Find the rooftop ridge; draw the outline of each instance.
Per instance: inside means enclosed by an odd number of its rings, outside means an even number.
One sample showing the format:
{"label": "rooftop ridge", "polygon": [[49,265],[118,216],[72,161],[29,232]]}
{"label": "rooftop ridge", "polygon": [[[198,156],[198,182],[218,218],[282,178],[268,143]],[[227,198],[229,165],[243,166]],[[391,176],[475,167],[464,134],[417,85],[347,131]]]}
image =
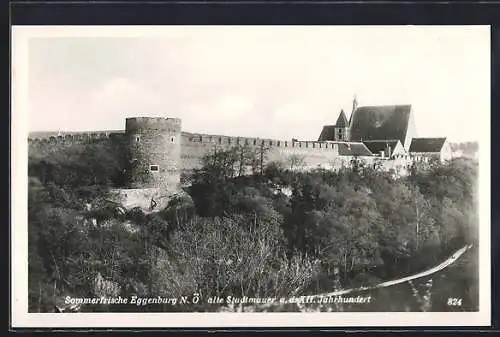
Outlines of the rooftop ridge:
{"label": "rooftop ridge", "polygon": [[371,142],[396,142],[401,140],[398,139],[382,139],[378,140],[367,140],[361,141],[362,143]]}
{"label": "rooftop ridge", "polygon": [[368,105],[358,106],[356,109],[356,110],[364,108],[379,108],[396,107],[410,107],[413,105],[411,104],[386,104],[384,105]]}
{"label": "rooftop ridge", "polygon": [[439,140],[443,139],[447,139],[447,137],[414,137],[411,139],[434,139],[438,140],[439,138]]}

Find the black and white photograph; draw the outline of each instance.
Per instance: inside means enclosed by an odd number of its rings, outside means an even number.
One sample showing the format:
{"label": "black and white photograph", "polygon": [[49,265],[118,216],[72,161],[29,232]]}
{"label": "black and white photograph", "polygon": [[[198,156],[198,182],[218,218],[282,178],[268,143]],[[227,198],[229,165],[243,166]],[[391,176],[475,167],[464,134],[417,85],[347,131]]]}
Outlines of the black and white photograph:
{"label": "black and white photograph", "polygon": [[60,326],[235,326],[270,325],[274,326],[481,325],[490,324],[490,30],[489,26],[89,26],[12,27],[12,210],[13,321],[25,325]]}

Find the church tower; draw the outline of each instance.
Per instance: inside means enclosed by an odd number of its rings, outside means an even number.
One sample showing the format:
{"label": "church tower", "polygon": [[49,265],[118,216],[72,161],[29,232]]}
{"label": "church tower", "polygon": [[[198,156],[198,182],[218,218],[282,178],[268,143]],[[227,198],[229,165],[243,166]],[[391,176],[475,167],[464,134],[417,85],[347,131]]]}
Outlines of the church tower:
{"label": "church tower", "polygon": [[336,122],[334,134],[334,137],[335,141],[342,141],[346,142],[349,141],[349,123],[343,110],[341,110],[340,114]]}

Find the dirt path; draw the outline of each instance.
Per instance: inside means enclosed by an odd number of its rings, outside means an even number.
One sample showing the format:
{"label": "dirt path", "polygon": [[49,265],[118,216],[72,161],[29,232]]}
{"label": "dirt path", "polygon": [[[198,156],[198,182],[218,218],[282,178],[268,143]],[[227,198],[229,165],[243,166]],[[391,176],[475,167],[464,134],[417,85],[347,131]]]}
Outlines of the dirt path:
{"label": "dirt path", "polygon": [[374,289],[383,288],[399,284],[431,275],[446,268],[452,264],[456,261],[468,250],[473,247],[472,245],[468,245],[458,250],[451,256],[447,259],[438,265],[419,273],[409,276],[401,278],[394,280],[384,282],[373,286],[354,288],[341,290],[329,293],[319,294],[311,296],[315,297],[330,297],[342,295],[354,292],[363,291]]}

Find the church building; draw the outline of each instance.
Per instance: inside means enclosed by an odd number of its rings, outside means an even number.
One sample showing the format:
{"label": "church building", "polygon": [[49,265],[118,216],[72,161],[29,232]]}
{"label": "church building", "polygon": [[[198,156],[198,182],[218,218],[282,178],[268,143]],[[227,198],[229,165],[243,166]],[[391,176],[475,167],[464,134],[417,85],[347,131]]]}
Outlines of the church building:
{"label": "church building", "polygon": [[388,159],[407,158],[437,157],[442,160],[450,159],[446,138],[417,138],[416,129],[411,105],[358,106],[356,96],[353,101],[352,113],[348,119],[343,109],[340,113],[335,125],[325,125],[317,141],[328,141],[342,143],[363,143],[372,155]]}

